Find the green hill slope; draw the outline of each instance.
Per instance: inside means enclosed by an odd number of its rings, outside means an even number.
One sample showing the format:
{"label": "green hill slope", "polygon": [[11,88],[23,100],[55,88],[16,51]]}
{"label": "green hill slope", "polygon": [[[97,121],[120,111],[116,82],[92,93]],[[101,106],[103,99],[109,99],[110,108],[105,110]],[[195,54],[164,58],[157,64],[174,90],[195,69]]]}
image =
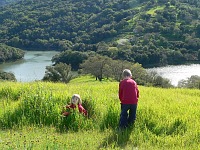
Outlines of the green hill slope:
{"label": "green hill slope", "polygon": [[[59,48],[59,41],[63,41],[65,45],[66,39],[74,43],[80,43],[91,44],[96,43],[107,37],[111,37],[110,32],[115,33],[111,36],[116,35],[116,32],[113,28],[116,28],[118,23],[124,18],[128,16],[132,12],[127,12],[129,7],[126,1],[122,1],[118,0],[111,2],[108,1],[84,0],[75,1],[71,0],[67,1],[57,0],[49,0],[39,1],[24,0],[26,1],[21,1],[17,4],[6,7],[1,9],[0,17],[1,23],[0,29],[4,29],[1,34],[1,40],[9,43],[10,45],[22,47],[43,48],[43,47],[48,48]],[[4,36],[6,32],[8,37]],[[107,32],[103,34],[102,32]]]}
{"label": "green hill slope", "polygon": [[23,58],[24,57],[24,53],[25,53],[23,50],[16,48],[8,46],[4,44],[1,44],[0,42],[0,63],[2,63],[8,61],[15,61]]}
{"label": "green hill slope", "polygon": [[[0,8],[0,41],[14,47],[29,49],[41,49],[49,50],[53,49],[60,50],[66,50],[70,49],[78,51],[94,51],[100,54],[109,56],[115,59],[120,59],[134,62],[138,62],[144,65],[155,65],[178,64],[188,61],[198,61],[200,58],[200,24],[199,19],[200,5],[198,0],[189,1],[185,0],[154,0],[150,1],[144,0],[78,0],[70,0],[66,1],[60,0],[45,0],[41,1],[23,0],[15,4]],[[102,48],[102,42],[105,42],[109,45]],[[120,43],[124,38],[126,42]]]}
{"label": "green hill slope", "polygon": [[1,0],[0,3],[0,7],[3,6],[10,4],[17,1],[18,0]]}
{"label": "green hill slope", "polygon": [[[31,83],[15,83],[5,82],[0,85],[0,116],[0,149],[22,149],[25,147],[29,149],[61,149],[93,149],[170,149],[174,150],[181,149],[200,149],[199,145],[200,137],[200,103],[200,99],[199,90],[177,89],[164,89],[139,86],[140,93],[140,97],[138,106],[137,119],[134,127],[123,132],[118,132],[117,129],[120,110],[120,106],[117,94],[118,90],[118,82],[99,82],[89,78],[77,78],[68,84],[35,82]],[[79,115],[75,112],[71,117],[67,118],[60,117],[62,106],[66,104],[74,93],[80,94],[84,105],[87,109],[89,113],[89,119]]]}

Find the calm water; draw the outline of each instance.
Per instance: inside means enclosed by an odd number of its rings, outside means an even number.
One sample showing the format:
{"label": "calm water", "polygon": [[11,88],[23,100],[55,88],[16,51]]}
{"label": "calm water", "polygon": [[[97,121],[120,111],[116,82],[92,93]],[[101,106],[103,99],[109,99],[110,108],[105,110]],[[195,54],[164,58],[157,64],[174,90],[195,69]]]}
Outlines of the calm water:
{"label": "calm water", "polygon": [[24,58],[24,60],[21,60],[16,62],[12,62],[8,63],[0,64],[0,69],[7,72],[11,72],[14,73],[15,77],[16,77],[17,81],[22,82],[29,82],[31,81],[40,80],[44,77],[46,65],[47,66],[53,65],[52,64],[51,60],[53,56],[57,54],[59,52],[53,51],[26,51]]}
{"label": "calm water", "polygon": [[173,85],[177,86],[178,82],[179,81],[183,79],[186,79],[192,76],[192,75],[196,75],[200,76],[200,64],[192,64],[190,65],[183,65],[173,66],[159,67],[155,68],[147,69],[147,71],[155,71],[160,75],[165,78],[168,78],[171,82]]}
{"label": "calm water", "polygon": [[[52,64],[51,60],[53,56],[57,54],[59,52],[53,51],[27,51],[25,54],[24,60],[21,60],[16,62],[0,64],[0,69],[7,72],[11,72],[15,74],[17,81],[22,82],[29,82],[37,80],[41,80],[44,77],[46,65],[47,66],[53,65]],[[152,68],[146,70],[149,71],[155,71],[160,75],[165,78],[166,78],[170,79],[171,83],[176,86],[181,79],[186,79],[192,75],[196,75],[200,76],[200,64],[190,64],[192,65],[187,65],[171,66]]]}

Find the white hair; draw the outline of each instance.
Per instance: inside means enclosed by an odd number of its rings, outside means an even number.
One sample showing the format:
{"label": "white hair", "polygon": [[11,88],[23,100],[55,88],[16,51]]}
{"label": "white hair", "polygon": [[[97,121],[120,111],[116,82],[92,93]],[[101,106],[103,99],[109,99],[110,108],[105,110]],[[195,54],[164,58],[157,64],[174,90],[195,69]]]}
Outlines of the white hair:
{"label": "white hair", "polygon": [[123,77],[132,77],[132,73],[131,72],[129,69],[124,69],[123,71],[123,75],[122,73]]}
{"label": "white hair", "polygon": [[79,94],[73,94],[72,98],[71,99],[71,103],[76,104],[74,105],[81,104],[82,104],[82,101]]}

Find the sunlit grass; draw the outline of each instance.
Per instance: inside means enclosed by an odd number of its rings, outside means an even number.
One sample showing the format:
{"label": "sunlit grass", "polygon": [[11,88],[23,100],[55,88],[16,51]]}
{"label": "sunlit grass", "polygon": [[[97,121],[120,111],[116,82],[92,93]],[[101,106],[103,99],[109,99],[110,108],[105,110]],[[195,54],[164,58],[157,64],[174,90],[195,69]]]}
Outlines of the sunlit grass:
{"label": "sunlit grass", "polygon": [[[183,149],[200,149],[199,142],[200,144],[200,94],[199,90],[183,89],[165,89],[139,86],[140,94],[137,115],[137,119],[134,127],[122,132],[117,131],[120,109],[120,105],[118,97],[118,82],[112,82],[105,80],[101,82],[96,81],[94,77],[89,76],[83,77],[83,76],[72,80],[69,84],[43,82],[21,83],[5,82],[0,85],[0,149],[81,149],[109,149],[168,149],[172,150]],[[80,94],[84,105],[87,109],[90,117],[86,118],[76,112],[68,118],[64,118],[60,116],[63,104],[69,103],[71,96],[75,93]]]}
{"label": "sunlit grass", "polygon": [[[103,134],[94,130],[90,131],[82,131],[78,133],[76,132],[68,132],[60,134],[54,128],[50,127],[46,128],[46,127],[41,128],[31,127],[26,127],[25,129],[19,130],[0,131],[0,148],[3,149],[35,149],[39,150],[46,149],[53,149],[51,150],[60,149],[58,150],[71,149],[75,150],[84,149],[82,150],[91,149],[98,149],[99,145],[98,140],[102,142],[103,138],[107,135],[107,133]],[[95,135],[96,136],[91,136],[91,135]]]}
{"label": "sunlit grass", "polygon": [[151,15],[154,16],[156,15],[156,11],[159,10],[163,10],[165,6],[159,6],[154,8],[153,8],[147,11],[146,13]]}

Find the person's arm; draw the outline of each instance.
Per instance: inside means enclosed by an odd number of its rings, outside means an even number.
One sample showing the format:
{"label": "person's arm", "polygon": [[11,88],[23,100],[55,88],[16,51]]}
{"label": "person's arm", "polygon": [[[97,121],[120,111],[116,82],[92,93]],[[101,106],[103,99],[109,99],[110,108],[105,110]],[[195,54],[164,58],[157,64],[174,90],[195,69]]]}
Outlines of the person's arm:
{"label": "person's arm", "polygon": [[139,91],[138,86],[136,86],[137,94],[137,98],[139,98]]}
{"label": "person's arm", "polygon": [[68,109],[73,108],[73,110],[76,106],[77,105],[71,104],[70,105],[66,105],[66,108],[70,108]]}
{"label": "person's arm", "polygon": [[87,112],[85,108],[83,108],[83,107],[80,103],[78,106],[79,112],[85,115],[86,116],[87,116]]}
{"label": "person's arm", "polygon": [[120,82],[119,84],[119,88],[118,95],[121,102],[122,96],[122,90]]}
{"label": "person's arm", "polygon": [[70,109],[70,105],[69,105],[64,106],[68,109],[69,107]]}
{"label": "person's arm", "polygon": [[65,116],[69,116],[70,114],[70,112],[63,112],[62,115]]}

